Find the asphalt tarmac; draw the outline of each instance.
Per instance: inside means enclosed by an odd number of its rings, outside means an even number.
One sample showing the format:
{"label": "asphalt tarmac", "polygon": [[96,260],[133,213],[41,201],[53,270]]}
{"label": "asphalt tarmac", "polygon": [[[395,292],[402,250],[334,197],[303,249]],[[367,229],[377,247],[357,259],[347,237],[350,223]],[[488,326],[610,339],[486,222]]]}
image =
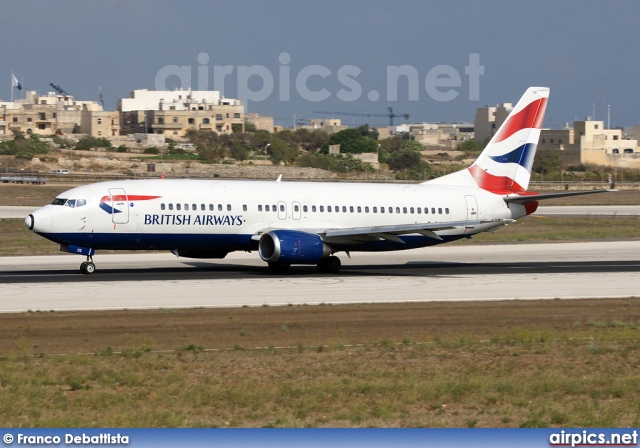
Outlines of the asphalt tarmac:
{"label": "asphalt tarmac", "polygon": [[257,306],[299,304],[478,300],[566,299],[640,296],[640,241],[614,242],[458,246],[442,246],[398,252],[368,254],[355,252],[350,260],[342,253],[343,270],[337,275],[319,274],[315,266],[293,266],[286,273],[272,274],[256,254],[233,253],[223,260],[196,260],[179,258],[167,253],[98,255],[95,260],[98,269],[94,275],[81,275],[78,268],[83,257],[71,255],[8,257],[0,257],[0,312],[124,309]]}

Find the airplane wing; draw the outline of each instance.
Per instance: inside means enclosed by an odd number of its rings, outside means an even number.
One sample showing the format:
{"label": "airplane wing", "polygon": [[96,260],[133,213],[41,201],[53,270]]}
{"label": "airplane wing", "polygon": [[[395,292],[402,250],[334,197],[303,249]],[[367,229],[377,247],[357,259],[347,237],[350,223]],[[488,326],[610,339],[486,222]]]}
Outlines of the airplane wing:
{"label": "airplane wing", "polygon": [[541,194],[528,194],[508,196],[504,197],[504,201],[508,203],[523,204],[540,201],[538,200],[552,199],[566,197],[583,195],[599,193],[604,193],[617,192],[617,190],[590,190],[588,191],[578,191],[557,193]]}
{"label": "airplane wing", "polygon": [[[405,243],[399,237],[399,235],[413,234],[420,234],[426,237],[441,241],[443,239],[434,232],[442,230],[448,230],[463,226],[470,227],[485,223],[506,224],[514,221],[506,219],[493,219],[491,220],[476,220],[435,223],[423,223],[383,226],[360,227],[329,229],[298,229],[296,230],[319,235],[326,243],[337,243],[387,240],[401,243]],[[271,230],[278,230],[276,229],[262,229],[251,238],[258,241],[262,233]]]}

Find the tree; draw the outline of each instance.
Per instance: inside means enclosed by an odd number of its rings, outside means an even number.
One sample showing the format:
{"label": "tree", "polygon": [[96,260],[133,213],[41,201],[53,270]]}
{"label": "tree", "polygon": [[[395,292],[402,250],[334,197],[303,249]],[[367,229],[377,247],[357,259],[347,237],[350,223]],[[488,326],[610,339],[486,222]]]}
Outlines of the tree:
{"label": "tree", "polygon": [[76,150],[88,150],[94,148],[111,148],[111,143],[108,139],[103,137],[99,137],[85,136],[80,139],[76,144],[74,148]]}
{"label": "tree", "polygon": [[345,129],[330,136],[329,140],[322,146],[322,152],[326,154],[330,145],[340,144],[341,153],[373,153],[377,152],[378,145],[377,142],[368,137],[364,136],[359,129]]}
{"label": "tree", "polygon": [[18,158],[26,159],[30,159],[39,154],[47,153],[49,150],[49,146],[47,143],[40,140],[40,136],[36,134],[31,134],[28,139],[21,132],[15,135],[14,139],[4,142],[0,142],[0,154],[7,155],[14,155]]}
{"label": "tree", "polygon": [[558,172],[562,170],[562,163],[558,155],[553,150],[547,149],[545,150],[538,150],[535,158],[534,163],[532,168],[536,173],[545,175],[554,172]]}
{"label": "tree", "polygon": [[392,154],[389,158],[387,162],[390,168],[391,169],[397,171],[406,169],[418,172],[424,171],[425,169],[430,170],[430,166],[426,162],[422,162],[420,153],[410,149],[403,149]]}
{"label": "tree", "polygon": [[270,159],[273,163],[277,164],[281,162],[285,162],[285,164],[294,162],[299,155],[299,150],[286,144],[284,141],[277,137],[272,137],[270,145],[268,149],[268,154]]}

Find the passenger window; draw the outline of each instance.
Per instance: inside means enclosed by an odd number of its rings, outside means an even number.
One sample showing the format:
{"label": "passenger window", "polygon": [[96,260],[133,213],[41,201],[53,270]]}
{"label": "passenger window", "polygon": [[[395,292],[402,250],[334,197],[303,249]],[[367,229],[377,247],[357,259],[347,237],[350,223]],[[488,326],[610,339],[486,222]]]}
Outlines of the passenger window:
{"label": "passenger window", "polygon": [[412,206],[410,209],[410,213],[413,214],[414,214],[414,209]]}
{"label": "passenger window", "polygon": [[441,214],[442,214],[442,208],[438,208],[438,213]]}
{"label": "passenger window", "polygon": [[299,207],[296,203],[296,205],[294,205],[294,211],[297,212],[299,211]]}
{"label": "passenger window", "polygon": [[335,206],[335,212],[339,212],[339,206]]}
{"label": "passenger window", "polygon": [[436,213],[436,209],[435,208],[431,208],[431,213],[434,214]]}
{"label": "passenger window", "polygon": [[277,210],[277,209],[276,205],[272,205],[272,209],[275,213]]}
{"label": "passenger window", "polygon": [[403,213],[406,214],[407,214],[407,207],[403,207]]}
{"label": "passenger window", "polygon": [[388,210],[388,211],[391,215],[393,212],[393,207],[389,207]]}
{"label": "passenger window", "polygon": [[265,206],[265,211],[269,212],[270,210],[270,206],[268,205]]}
{"label": "passenger window", "polygon": [[243,205],[243,211],[247,211],[247,205]]}
{"label": "passenger window", "polygon": [[223,208],[222,204],[218,204],[218,211],[222,211],[223,209]]}
{"label": "passenger window", "polygon": [[316,212],[316,207],[314,204],[311,208],[312,213],[313,212]]}
{"label": "passenger window", "polygon": [[261,212],[262,212],[262,205],[258,205],[258,211]]}
{"label": "passenger window", "polygon": [[429,208],[427,207],[425,207],[424,212],[425,214],[429,214]]}
{"label": "passenger window", "polygon": [[377,213],[377,207],[373,207],[373,213]]}
{"label": "passenger window", "polygon": [[161,204],[161,210],[165,210],[165,204]]}
{"label": "passenger window", "polygon": [[169,210],[173,210],[173,204],[168,204],[168,208]]}
{"label": "passenger window", "polygon": [[303,210],[305,213],[308,212],[308,208],[305,204],[303,207]]}
{"label": "passenger window", "polygon": [[206,210],[206,208],[205,204],[201,204],[201,210],[204,211]]}
{"label": "passenger window", "polygon": [[380,211],[383,215],[385,213],[385,209],[384,207],[380,207]]}
{"label": "passenger window", "polygon": [[400,208],[398,207],[396,207],[396,213],[399,214],[400,212]]}
{"label": "passenger window", "polygon": [[357,212],[360,213],[361,213],[362,210],[360,206],[357,207]]}
{"label": "passenger window", "polygon": [[350,205],[349,210],[352,214],[354,212],[354,208],[355,207],[351,206]]}
{"label": "passenger window", "polygon": [[231,211],[232,210],[232,206],[229,204],[227,204],[227,211]]}
{"label": "passenger window", "polygon": [[189,210],[189,204],[185,204],[184,206],[184,210],[187,211]]}
{"label": "passenger window", "polygon": [[327,212],[332,212],[332,206],[327,206]]}
{"label": "passenger window", "polygon": [[419,206],[417,209],[417,213],[420,214],[421,214],[421,209]]}
{"label": "passenger window", "polygon": [[213,204],[209,204],[209,209],[210,211],[214,211],[214,206]]}
{"label": "passenger window", "polygon": [[76,200],[72,199],[70,199],[66,201],[65,206],[72,208],[76,207],[75,206]]}
{"label": "passenger window", "polygon": [[192,210],[197,211],[197,204],[192,204]]}
{"label": "passenger window", "polygon": [[324,212],[324,206],[319,206],[319,210],[320,212]]}
{"label": "passenger window", "polygon": [[284,212],[285,211],[285,207],[284,205],[280,205],[280,207],[279,207],[281,212]]}
{"label": "passenger window", "polygon": [[367,206],[366,205],[364,209],[365,213],[369,213],[369,207]]}
{"label": "passenger window", "polygon": [[76,208],[79,207],[86,205],[86,200],[84,199],[78,199],[76,203]]}
{"label": "passenger window", "polygon": [[449,208],[445,208],[445,214],[449,214]]}
{"label": "passenger window", "polygon": [[343,206],[342,208],[342,212],[345,213],[347,212],[347,210],[346,206]]}
{"label": "passenger window", "polygon": [[179,210],[177,211],[181,210],[181,204],[176,204],[176,210]]}

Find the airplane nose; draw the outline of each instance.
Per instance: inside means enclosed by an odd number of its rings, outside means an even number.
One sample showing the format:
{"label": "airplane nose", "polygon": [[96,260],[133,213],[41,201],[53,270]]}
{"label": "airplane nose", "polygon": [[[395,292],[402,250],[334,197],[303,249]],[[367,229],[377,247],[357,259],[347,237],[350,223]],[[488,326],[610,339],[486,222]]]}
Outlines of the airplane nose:
{"label": "airplane nose", "polygon": [[46,206],[35,211],[31,214],[25,218],[25,225],[28,229],[33,231],[37,233],[45,233],[51,231],[51,212]]}

